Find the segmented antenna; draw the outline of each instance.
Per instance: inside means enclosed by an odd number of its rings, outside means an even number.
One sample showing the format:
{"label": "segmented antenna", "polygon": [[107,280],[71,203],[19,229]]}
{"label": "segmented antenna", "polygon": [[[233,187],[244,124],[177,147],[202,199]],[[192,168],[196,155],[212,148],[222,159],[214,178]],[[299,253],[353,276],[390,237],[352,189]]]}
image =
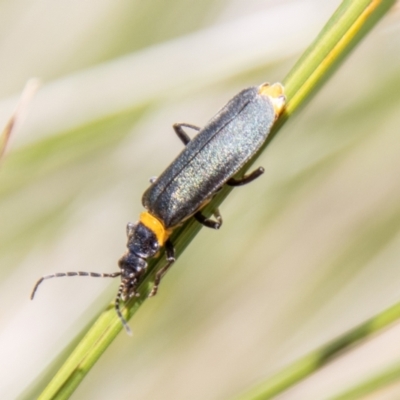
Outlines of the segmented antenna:
{"label": "segmented antenna", "polygon": [[114,278],[120,276],[122,272],[108,273],[100,273],[90,272],[78,271],[76,272],[57,273],[53,274],[44,276],[37,281],[35,285],[31,294],[31,299],[32,301],[34,297],[39,285],[46,279],[61,277],[81,276],[100,277],[104,278],[107,277]]}
{"label": "segmented antenna", "polygon": [[120,302],[124,288],[125,285],[124,282],[121,282],[115,300],[115,309],[118,316],[126,332],[129,336],[132,336],[132,332],[130,328],[122,314],[120,310]]}
{"label": "segmented antenna", "polygon": [[[74,272],[57,273],[41,277],[36,283],[30,297],[32,301],[39,286],[44,280],[52,278],[64,277],[81,276],[85,276],[107,278],[114,278],[120,276],[122,272],[106,273],[102,273],[79,271]],[[115,309],[118,316],[122,324],[128,335],[132,336],[132,332],[122,314],[120,310],[120,303],[125,284],[122,282],[119,287],[117,295],[115,301]]]}

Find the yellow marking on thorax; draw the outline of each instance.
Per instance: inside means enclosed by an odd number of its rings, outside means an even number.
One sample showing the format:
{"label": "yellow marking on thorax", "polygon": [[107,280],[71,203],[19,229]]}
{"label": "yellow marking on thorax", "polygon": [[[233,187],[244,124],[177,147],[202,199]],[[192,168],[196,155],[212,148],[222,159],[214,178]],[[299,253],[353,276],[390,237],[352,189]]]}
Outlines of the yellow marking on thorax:
{"label": "yellow marking on thorax", "polygon": [[283,110],[286,102],[286,99],[284,93],[284,86],[278,82],[271,85],[268,82],[260,86],[258,92],[260,94],[269,97],[272,103],[274,110],[275,115],[275,119],[279,117]]}
{"label": "yellow marking on thorax", "polygon": [[163,246],[170,235],[172,231],[165,229],[165,228],[161,221],[160,221],[155,217],[148,212],[142,212],[140,215],[139,222],[140,222],[154,233],[161,247],[162,246]]}

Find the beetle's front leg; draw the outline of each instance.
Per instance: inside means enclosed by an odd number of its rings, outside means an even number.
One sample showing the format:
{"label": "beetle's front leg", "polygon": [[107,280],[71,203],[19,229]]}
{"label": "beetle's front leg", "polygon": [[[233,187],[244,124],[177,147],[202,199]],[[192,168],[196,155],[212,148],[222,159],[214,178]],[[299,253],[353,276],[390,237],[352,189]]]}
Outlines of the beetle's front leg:
{"label": "beetle's front leg", "polygon": [[148,297],[152,297],[156,295],[158,291],[158,287],[162,278],[168,271],[176,260],[175,255],[175,250],[173,244],[169,241],[171,240],[167,240],[165,244],[167,264],[159,270],[156,274],[153,287],[151,291],[148,296]]}

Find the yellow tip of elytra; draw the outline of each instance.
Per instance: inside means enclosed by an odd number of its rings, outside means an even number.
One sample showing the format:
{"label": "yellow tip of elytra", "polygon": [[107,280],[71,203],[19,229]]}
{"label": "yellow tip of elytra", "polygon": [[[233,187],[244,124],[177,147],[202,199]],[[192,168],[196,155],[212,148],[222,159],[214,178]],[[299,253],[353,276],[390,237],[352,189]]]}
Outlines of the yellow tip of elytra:
{"label": "yellow tip of elytra", "polygon": [[285,106],[286,102],[286,98],[284,92],[284,86],[278,82],[271,85],[267,83],[262,84],[259,88],[259,94],[269,97],[273,105],[274,110],[276,118],[281,114]]}

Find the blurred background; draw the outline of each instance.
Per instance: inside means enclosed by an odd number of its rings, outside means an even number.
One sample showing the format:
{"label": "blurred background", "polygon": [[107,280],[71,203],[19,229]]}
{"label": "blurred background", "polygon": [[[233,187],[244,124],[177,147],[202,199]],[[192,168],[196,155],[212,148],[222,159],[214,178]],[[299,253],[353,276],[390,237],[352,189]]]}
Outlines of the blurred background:
{"label": "blurred background", "polygon": [[[16,132],[0,169],[0,356],[0,399],[34,399],[84,331],[115,296],[119,281],[84,278],[55,279],[42,285],[33,303],[28,299],[33,285],[41,275],[65,271],[116,272],[118,259],[126,249],[125,223],[136,220],[142,209],[141,198],[151,176],[159,175],[183,147],[171,129],[174,122],[186,122],[202,126],[232,96],[244,87],[282,80],[340,3],[340,1],[297,0],[131,1],[125,0],[69,1],[4,0],[0,2],[0,124],[4,126],[27,79],[38,76],[43,84],[32,102],[25,122]],[[282,129],[255,165],[266,168],[263,177],[247,187],[236,189],[220,208],[225,224],[219,232],[203,228],[164,280],[157,297],[147,301],[130,322],[134,337],[121,333],[73,395],[73,399],[228,399],[400,299],[400,39],[400,9],[396,8],[373,30],[313,100]],[[281,399],[327,399],[400,361],[400,327],[394,327],[277,397]],[[400,398],[400,384],[393,384],[368,399]]]}

